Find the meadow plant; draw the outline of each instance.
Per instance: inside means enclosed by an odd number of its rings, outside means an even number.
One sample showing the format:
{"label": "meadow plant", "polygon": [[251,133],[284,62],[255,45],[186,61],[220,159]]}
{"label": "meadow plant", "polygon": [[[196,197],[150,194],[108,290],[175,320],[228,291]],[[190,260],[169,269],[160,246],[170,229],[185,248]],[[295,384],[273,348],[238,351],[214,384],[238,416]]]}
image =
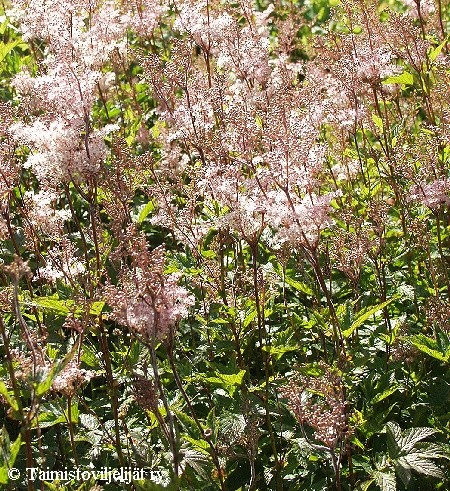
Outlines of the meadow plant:
{"label": "meadow plant", "polygon": [[[0,485],[8,489],[102,489],[291,490],[445,489],[448,484],[450,371],[449,293],[450,111],[449,4],[440,0],[308,0],[160,0],[14,0],[3,4],[0,31],[0,238],[2,242],[0,285],[0,351],[4,361],[0,369]],[[95,478],[62,482],[30,479],[25,468],[89,469],[106,467],[146,468],[149,478],[121,484]],[[8,470],[20,469],[17,482]]]}

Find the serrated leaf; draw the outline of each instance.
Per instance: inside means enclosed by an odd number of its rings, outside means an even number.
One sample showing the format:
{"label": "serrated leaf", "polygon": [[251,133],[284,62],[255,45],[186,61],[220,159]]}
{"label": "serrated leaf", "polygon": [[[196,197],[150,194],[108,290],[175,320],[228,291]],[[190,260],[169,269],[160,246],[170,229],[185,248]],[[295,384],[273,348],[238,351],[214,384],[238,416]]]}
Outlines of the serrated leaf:
{"label": "serrated leaf", "polygon": [[399,441],[401,440],[402,436],[401,430],[400,426],[396,423],[391,421],[385,425],[387,436],[388,451],[391,458],[395,458],[399,455],[400,451],[400,446]]}
{"label": "serrated leaf", "polygon": [[405,459],[404,457],[400,457],[396,463],[395,468],[397,474],[400,478],[405,486],[406,487],[407,487],[409,482],[410,482],[412,476],[411,469],[408,463]]}
{"label": "serrated leaf", "polygon": [[208,473],[204,467],[209,461],[206,454],[202,452],[198,451],[194,449],[188,449],[183,451],[184,457],[183,461],[183,465],[188,465],[193,468],[196,473],[204,479],[207,480],[209,479]]}
{"label": "serrated leaf", "polygon": [[410,453],[404,457],[404,458],[413,470],[426,475],[435,477],[440,478],[445,477],[441,470],[438,466],[428,459],[421,457],[415,453]]}
{"label": "serrated leaf", "polygon": [[99,422],[97,418],[94,416],[95,415],[82,413],[79,417],[81,425],[85,427],[86,429],[90,430],[94,430],[98,428],[99,426]]}
{"label": "serrated leaf", "polygon": [[402,438],[398,442],[400,447],[403,452],[408,453],[412,450],[416,443],[432,435],[437,432],[435,429],[426,427],[417,427],[413,428],[410,428],[405,431]]}
{"label": "serrated leaf", "polygon": [[193,445],[197,450],[205,455],[209,455],[210,453],[210,447],[208,443],[204,440],[195,439],[187,435],[183,435],[184,440],[185,440]]}
{"label": "serrated leaf", "polygon": [[246,426],[246,422],[243,414],[229,413],[220,420],[220,431],[229,442],[233,442],[239,439],[244,433]]}
{"label": "serrated leaf", "polygon": [[343,331],[342,333],[345,338],[347,338],[368,319],[384,308],[397,298],[396,295],[390,299],[386,301],[371,307],[366,308],[359,312],[349,329]]}
{"label": "serrated leaf", "polygon": [[392,472],[374,471],[373,477],[376,483],[381,489],[381,491],[396,491],[396,481],[395,474]]}
{"label": "serrated leaf", "polygon": [[431,443],[425,442],[427,443],[421,443],[417,444],[415,448],[415,452],[419,455],[425,458],[437,459],[438,458],[444,458],[450,461],[450,452],[445,445],[438,443]]}
{"label": "serrated leaf", "polygon": [[438,346],[436,341],[432,338],[430,338],[422,334],[418,334],[407,339],[411,344],[424,353],[434,358],[444,362],[448,362],[450,358],[450,351],[448,350],[444,353],[438,350]]}

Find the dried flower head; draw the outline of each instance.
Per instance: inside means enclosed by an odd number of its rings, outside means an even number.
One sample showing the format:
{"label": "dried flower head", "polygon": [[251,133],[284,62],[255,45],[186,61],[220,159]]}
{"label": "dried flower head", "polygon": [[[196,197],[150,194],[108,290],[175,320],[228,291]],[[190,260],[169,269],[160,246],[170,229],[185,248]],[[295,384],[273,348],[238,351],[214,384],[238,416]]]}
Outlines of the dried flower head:
{"label": "dried flower head", "polygon": [[136,377],[132,384],[133,386],[133,395],[138,405],[144,409],[156,412],[158,405],[158,395],[156,387],[153,381],[147,379],[143,377],[137,376]]}

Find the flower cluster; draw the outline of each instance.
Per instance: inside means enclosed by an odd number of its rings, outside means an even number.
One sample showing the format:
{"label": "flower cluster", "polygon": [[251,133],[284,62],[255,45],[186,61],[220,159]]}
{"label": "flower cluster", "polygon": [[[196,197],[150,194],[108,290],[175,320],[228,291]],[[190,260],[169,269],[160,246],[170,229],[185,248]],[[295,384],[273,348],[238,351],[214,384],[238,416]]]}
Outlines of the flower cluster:
{"label": "flower cluster", "polygon": [[127,29],[135,28],[141,33],[150,34],[164,9],[162,5],[139,1],[118,3],[111,0],[77,1],[68,3],[64,1],[50,2],[46,0],[16,0],[11,14],[19,21],[24,39],[30,40],[37,39],[45,41],[46,45],[41,71],[35,76],[24,69],[13,79],[13,85],[22,98],[23,111],[36,115],[31,121],[17,123],[11,127],[11,133],[16,140],[33,150],[25,165],[29,166],[43,185],[54,187],[75,177],[88,176],[99,172],[100,166],[108,154],[103,138],[119,127],[107,124],[101,128],[93,128],[91,114],[93,106],[102,90],[106,90],[111,78],[111,72],[103,73],[102,68],[114,53],[125,58]]}
{"label": "flower cluster", "polygon": [[52,385],[52,390],[60,394],[70,397],[74,396],[79,388],[90,381],[95,375],[95,371],[80,368],[76,360],[72,359],[54,379]]}
{"label": "flower cluster", "polygon": [[[80,368],[80,364],[76,359],[72,358],[68,363],[64,365],[62,369],[57,372],[52,381],[51,388],[54,392],[70,397],[74,395],[81,386],[87,383],[97,374],[93,371]],[[54,363],[42,357],[38,359],[34,359],[22,352],[17,351],[13,351],[13,356],[17,365],[16,370],[16,377],[20,380],[27,382],[33,379],[33,374],[37,373],[42,381],[45,379],[55,367]]]}
{"label": "flower cluster", "polygon": [[149,253],[145,237],[140,235],[134,236],[130,251],[132,262],[132,268],[125,267],[121,270],[118,285],[109,284],[104,287],[104,298],[113,310],[110,317],[118,323],[128,327],[135,334],[147,342],[156,339],[162,339],[171,333],[173,328],[181,318],[188,314],[188,307],[193,304],[193,297],[189,295],[186,289],[178,285],[179,275],[175,273],[169,274],[164,274],[165,249],[162,245]]}
{"label": "flower cluster", "polygon": [[282,388],[281,393],[287,400],[289,408],[301,424],[305,424],[313,428],[315,439],[322,442],[326,446],[333,450],[348,436],[348,415],[342,380],[337,371],[327,366],[322,366],[323,374],[319,376],[307,376],[297,375],[290,380],[287,386]]}
{"label": "flower cluster", "polygon": [[[180,237],[190,234],[193,245],[198,244],[207,228],[188,212],[194,208],[175,206],[166,196],[182,189],[187,202],[203,202],[207,209],[220,208],[218,215],[211,218],[208,225],[224,230],[230,229],[250,243],[257,241],[265,229],[270,229],[272,243],[280,246],[286,242],[312,250],[316,249],[320,232],[331,223],[329,215],[331,201],[340,193],[322,191],[318,177],[325,164],[327,147],[318,141],[323,118],[323,108],[316,86],[298,83],[299,74],[304,72],[303,64],[291,62],[287,53],[277,57],[270,42],[269,29],[272,9],[257,14],[250,6],[250,2],[242,2],[246,23],[241,23],[236,12],[215,2],[206,3],[194,1],[182,7],[174,24],[187,38],[174,42],[170,63],[154,54],[143,59],[144,74],[160,104],[159,111],[161,119],[166,123],[159,135],[162,157],[158,166],[158,181],[149,192],[157,198],[158,212],[154,220],[177,229]],[[203,56],[197,56],[192,48],[195,41]],[[179,229],[190,222],[190,230]],[[189,175],[189,189],[184,185]]]}

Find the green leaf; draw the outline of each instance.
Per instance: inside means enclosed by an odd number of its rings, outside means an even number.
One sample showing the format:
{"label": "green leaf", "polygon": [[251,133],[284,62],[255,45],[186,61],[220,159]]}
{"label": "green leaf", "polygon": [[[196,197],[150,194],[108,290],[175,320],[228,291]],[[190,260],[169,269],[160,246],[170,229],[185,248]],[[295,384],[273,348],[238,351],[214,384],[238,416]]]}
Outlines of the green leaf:
{"label": "green leaf", "polygon": [[14,464],[21,446],[21,435],[19,434],[16,440],[12,444],[10,443],[9,434],[3,426],[0,437],[0,460],[1,464],[0,471],[0,484],[7,484],[9,480],[8,471]]}
{"label": "green leaf", "polygon": [[274,267],[275,272],[279,275],[280,278],[284,280],[286,284],[290,286],[297,291],[301,292],[307,295],[312,296],[314,293],[310,287],[304,283],[296,280],[288,276],[287,274],[283,275],[283,270],[279,264],[275,264]]}
{"label": "green leaf", "polygon": [[252,321],[256,318],[257,314],[256,306],[247,313],[244,319],[242,324],[244,328],[248,327]]}
{"label": "green leaf", "polygon": [[91,315],[98,316],[100,315],[105,305],[105,302],[101,301],[97,301],[92,304],[89,312]]}
{"label": "green leaf", "polygon": [[405,71],[402,74],[394,76],[389,77],[382,81],[383,84],[394,84],[409,85],[413,85],[414,81],[414,76],[410,73]]}
{"label": "green leaf", "polygon": [[295,345],[296,346],[263,346],[261,349],[266,352],[269,353],[274,360],[279,361],[279,360],[285,353],[299,350],[299,346]]}
{"label": "green leaf", "polygon": [[13,395],[9,393],[8,389],[3,381],[0,380],[0,395],[2,395],[3,396],[14,411],[18,411],[18,404]]}
{"label": "green leaf", "polygon": [[183,465],[189,465],[200,477],[206,481],[210,480],[209,479],[209,474],[205,466],[209,460],[206,455],[202,452],[189,448],[183,451],[184,457],[183,461]]}
{"label": "green leaf", "polygon": [[418,334],[407,339],[411,344],[424,353],[434,358],[444,362],[448,362],[450,358],[450,351],[448,348],[445,353],[439,350],[438,344],[435,339],[426,336],[422,334]]}
{"label": "green leaf", "polygon": [[372,404],[375,404],[385,399],[395,392],[399,389],[399,386],[392,386],[382,392],[375,395],[372,400]]}
{"label": "green leaf", "polygon": [[370,479],[357,485],[356,491],[368,491],[368,490],[370,487],[375,481],[374,479]]}
{"label": "green leaf", "polygon": [[[67,488],[65,487],[63,488],[62,489],[61,484],[58,480],[57,482],[56,480],[57,484],[55,484],[45,481],[44,484],[47,490],[54,491],[67,491]],[[75,491],[84,491],[84,485],[83,488],[79,488]]]}
{"label": "green leaf", "polygon": [[97,370],[101,368],[101,366],[97,353],[94,348],[86,344],[84,344],[81,359],[81,361],[90,367],[93,368],[97,369]]}
{"label": "green leaf", "polygon": [[[65,317],[70,313],[74,313],[78,317],[82,314],[83,310],[81,307],[76,307],[74,301],[69,299],[60,299],[57,293],[53,295],[43,297],[35,296],[31,299],[22,300],[21,303],[26,306],[34,306],[51,312],[57,315]],[[106,303],[102,301],[97,301],[92,304],[89,313],[92,315],[96,316],[100,315]]]}
{"label": "green leaf", "polygon": [[2,36],[5,34],[6,30],[10,23],[9,19],[5,16],[2,15],[0,18],[2,23],[1,22],[0,29],[0,35]]}
{"label": "green leaf", "polygon": [[20,39],[5,44],[1,43],[0,46],[0,64],[4,60],[9,53],[17,46],[22,43],[23,45],[23,41]]}
{"label": "green leaf", "polygon": [[182,424],[184,426],[185,430],[198,435],[199,431],[198,427],[194,419],[183,411],[179,411],[175,408],[171,408],[174,414],[175,414]]}
{"label": "green leaf", "polygon": [[416,443],[436,433],[437,430],[427,427],[416,427],[414,428],[410,428],[405,431],[403,437],[399,440],[399,444],[403,452],[408,453],[412,450]]}
{"label": "green leaf", "polygon": [[[40,413],[37,420],[33,420],[32,427],[33,429],[38,427],[41,428],[47,428],[53,426],[57,424],[68,424],[68,418],[62,409],[54,404],[47,404],[43,407],[48,410]],[[71,423],[76,424],[78,423],[79,412],[77,403],[73,402],[71,406]]]}
{"label": "green leaf", "polygon": [[1,467],[0,468],[0,484],[7,484],[8,482],[8,468],[7,466],[3,466]]}
{"label": "green leaf", "polygon": [[8,470],[13,467],[20,449],[22,443],[22,439],[20,433],[14,443],[11,444],[8,433],[4,427],[2,430],[0,437],[1,446],[0,451],[0,462],[3,464],[0,468],[0,484],[7,484],[9,481]]}
{"label": "green leaf", "polygon": [[379,131],[382,132],[383,130],[383,122],[382,118],[377,115],[374,112],[372,115],[372,119]]}
{"label": "green leaf", "polygon": [[406,488],[412,477],[411,468],[408,463],[405,459],[404,457],[400,457],[396,462],[395,466],[395,470],[397,474],[400,478],[405,486]]}
{"label": "green leaf", "polygon": [[290,286],[296,290],[305,294],[311,296],[314,294],[313,290],[307,285],[305,283],[297,281],[292,278],[286,276],[285,278],[285,282]]}
{"label": "green leaf", "polygon": [[21,439],[21,435],[19,434],[17,438],[14,442],[10,447],[9,466],[9,468],[13,466],[15,462],[22,443]]}
{"label": "green leaf", "polygon": [[396,491],[396,480],[394,472],[374,471],[373,477],[376,483],[381,489],[381,491]]}
{"label": "green leaf", "polygon": [[232,442],[237,441],[244,434],[247,424],[243,415],[238,413],[227,413],[221,418],[220,423],[220,433],[225,437],[227,441]]}
{"label": "green leaf", "polygon": [[69,307],[73,306],[73,301],[69,300],[60,300],[57,294],[45,297],[40,297],[36,296],[27,303],[33,306],[42,308],[45,310],[49,310],[55,313],[63,316],[67,316],[71,311]]}
{"label": "green leaf", "polygon": [[401,428],[396,422],[390,421],[385,425],[387,436],[388,453],[391,458],[397,458],[399,455],[401,450],[400,443],[399,443],[402,437]]}
{"label": "green leaf", "polygon": [[38,383],[35,389],[35,394],[39,397],[48,392],[53,382],[56,377],[67,365],[74,356],[78,348],[78,344],[74,344],[71,349],[69,353],[61,360],[53,364],[52,368],[47,375],[44,380]]}
{"label": "green leaf", "polygon": [[187,435],[183,435],[183,438],[190,443],[199,451],[203,454],[208,455],[210,454],[210,447],[208,443],[204,440],[194,439]]}
{"label": "green leaf", "polygon": [[427,442],[416,445],[414,452],[425,458],[436,459],[440,458],[444,458],[450,461],[450,452],[448,448],[444,445],[439,443],[429,443]]}
{"label": "green leaf", "polygon": [[342,332],[343,336],[347,338],[368,319],[384,308],[397,298],[396,295],[390,299],[377,305],[363,309],[359,312],[355,319],[350,328]]}
{"label": "green leaf", "polygon": [[214,376],[209,376],[202,378],[207,382],[213,384],[218,385],[225,389],[230,395],[232,397],[234,394],[236,387],[240,386],[243,382],[247,370],[240,370],[239,372],[234,374],[230,374],[215,372]]}
{"label": "green leaf", "polygon": [[438,466],[428,459],[422,457],[415,453],[411,453],[403,457],[407,462],[411,468],[418,472],[426,475],[435,477],[440,478],[445,477],[441,470]]}
{"label": "green leaf", "polygon": [[141,224],[151,212],[155,209],[155,205],[153,201],[149,201],[141,210],[137,218],[137,223]]}
{"label": "green leaf", "polygon": [[440,44],[436,47],[431,49],[429,52],[429,57],[430,61],[435,61],[436,59],[442,51],[442,50],[447,43],[450,38],[450,34],[448,34],[444,39],[441,44]]}
{"label": "green leaf", "polygon": [[246,372],[246,370],[241,370],[236,374],[218,374],[218,377],[228,386],[240,386],[243,382]]}
{"label": "green leaf", "polygon": [[54,380],[57,375],[62,369],[59,365],[61,364],[56,363],[51,369],[43,380],[38,383],[35,389],[36,396],[41,396],[48,392]]}
{"label": "green leaf", "polygon": [[60,413],[56,413],[52,411],[53,412],[47,412],[41,413],[38,417],[38,419],[33,421],[32,426],[33,429],[38,427],[41,428],[47,428],[53,426],[57,424],[66,422],[65,416]]}

